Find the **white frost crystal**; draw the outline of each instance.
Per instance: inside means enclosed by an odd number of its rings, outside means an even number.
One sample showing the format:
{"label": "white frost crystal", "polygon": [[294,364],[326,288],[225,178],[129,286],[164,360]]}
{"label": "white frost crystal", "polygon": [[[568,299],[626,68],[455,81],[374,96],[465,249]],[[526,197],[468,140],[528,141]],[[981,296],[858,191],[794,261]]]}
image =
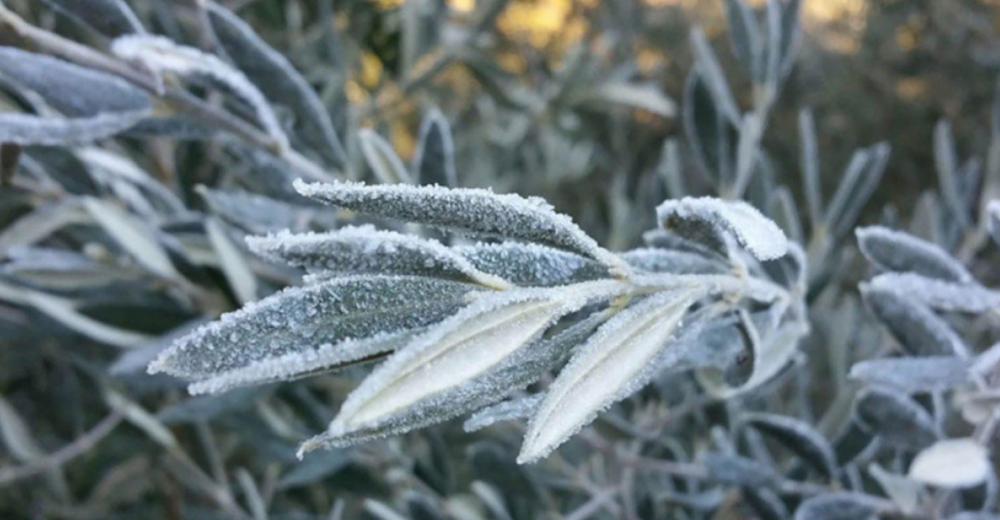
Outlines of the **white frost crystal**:
{"label": "white frost crystal", "polygon": [[684,227],[691,226],[709,225],[718,233],[729,233],[744,247],[759,260],[773,260],[786,254],[788,250],[788,239],[779,227],[753,207],[742,201],[725,201],[708,197],[696,198],[686,197],[679,200],[669,200],[657,207],[657,219],[665,228],[683,233]]}

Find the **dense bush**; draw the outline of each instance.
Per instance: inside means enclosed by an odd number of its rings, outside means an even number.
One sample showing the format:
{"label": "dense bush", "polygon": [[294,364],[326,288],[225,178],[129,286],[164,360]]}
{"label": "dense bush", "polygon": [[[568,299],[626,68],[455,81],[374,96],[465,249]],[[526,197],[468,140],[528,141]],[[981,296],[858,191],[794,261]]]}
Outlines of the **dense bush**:
{"label": "dense bush", "polygon": [[[986,131],[969,138],[979,152],[963,156],[946,118],[914,148],[909,127],[881,142],[858,142],[872,130],[839,137],[837,117],[885,125],[900,106],[878,106],[842,92],[848,86],[815,89],[816,68],[846,61],[821,54],[816,39],[831,26],[804,26],[801,0],[727,1],[711,8],[587,2],[257,2],[80,0],[0,1],[0,496],[2,518],[596,518],[997,519],[1000,394],[1000,298],[996,249],[1000,240],[1000,99],[993,102]],[[952,35],[948,65],[972,31],[960,15],[983,8],[973,1],[947,7],[872,1],[869,25],[856,33],[856,63],[900,64],[899,56],[867,52],[885,20],[907,15],[906,30]],[[970,81],[961,99],[981,97],[992,54],[969,54]],[[933,171],[934,185],[883,186],[884,176],[917,165]],[[964,108],[944,107],[962,133],[977,127]],[[813,100],[830,116],[819,118],[804,102]],[[889,74],[908,96],[917,87]]]}

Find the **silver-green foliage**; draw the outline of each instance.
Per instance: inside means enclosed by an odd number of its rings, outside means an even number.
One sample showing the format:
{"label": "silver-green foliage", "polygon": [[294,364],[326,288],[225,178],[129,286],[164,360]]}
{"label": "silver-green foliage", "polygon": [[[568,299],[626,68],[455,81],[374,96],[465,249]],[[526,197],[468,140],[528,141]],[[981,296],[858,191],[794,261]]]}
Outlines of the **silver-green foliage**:
{"label": "silver-green foliage", "polygon": [[[603,249],[570,220],[540,200],[495,194],[487,190],[354,183],[296,184],[305,196],[378,217],[398,219],[509,242],[450,247],[436,241],[368,227],[350,227],[323,234],[280,233],[248,239],[252,251],[309,270],[304,287],[285,290],[229,315],[182,338],[150,367],[193,380],[192,392],[214,391],[339,368],[385,354],[389,357],[348,397],[328,431],[304,444],[301,451],[353,443],[438,422],[499,402],[571,358],[542,397],[530,424],[520,461],[536,461],[593,420],[597,413],[641,388],[658,373],[711,364],[696,337],[712,323],[751,304],[771,308],[772,319],[738,324],[752,329],[754,357],[763,359],[792,349],[804,328],[790,335],[780,332],[803,318],[796,311],[803,287],[775,283],[759,265],[787,254],[788,240],[775,225],[747,204],[691,198],[665,202],[658,211],[667,232],[723,255],[715,259],[665,249],[657,262],[639,260],[656,254],[654,249],[620,256]],[[689,268],[696,257],[704,266],[728,265],[728,269],[702,272]],[[764,381],[752,373],[743,391]],[[671,263],[672,255],[686,255],[687,262]]]}

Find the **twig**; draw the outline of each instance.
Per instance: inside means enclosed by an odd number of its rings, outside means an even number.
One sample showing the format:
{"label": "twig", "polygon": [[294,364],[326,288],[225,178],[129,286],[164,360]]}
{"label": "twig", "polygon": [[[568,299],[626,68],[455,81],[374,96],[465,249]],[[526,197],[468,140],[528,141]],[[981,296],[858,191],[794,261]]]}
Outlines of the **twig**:
{"label": "twig", "polygon": [[37,475],[60,467],[75,458],[86,453],[115,429],[122,419],[121,413],[116,411],[111,413],[89,431],[69,444],[46,456],[34,460],[24,466],[5,468],[0,468],[0,486]]}

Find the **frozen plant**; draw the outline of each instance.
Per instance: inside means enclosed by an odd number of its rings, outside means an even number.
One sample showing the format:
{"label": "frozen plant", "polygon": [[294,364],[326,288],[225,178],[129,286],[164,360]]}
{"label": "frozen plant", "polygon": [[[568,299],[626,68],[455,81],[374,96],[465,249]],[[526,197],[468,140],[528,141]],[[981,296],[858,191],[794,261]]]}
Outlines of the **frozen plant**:
{"label": "frozen plant", "polygon": [[[633,394],[659,373],[696,370],[708,391],[724,397],[761,385],[792,359],[797,341],[806,331],[802,301],[804,273],[802,254],[775,224],[746,203],[707,198],[687,198],[664,202],[656,211],[661,228],[652,234],[656,245],[617,255],[601,247],[570,220],[542,200],[484,190],[404,185],[369,185],[355,182],[295,183],[303,195],[331,205],[382,218],[403,220],[490,241],[449,247],[435,240],[367,227],[346,227],[332,232],[295,234],[286,231],[248,239],[249,248],[267,258],[306,269],[305,285],[284,290],[183,336],[149,366],[151,372],[164,372],[192,380],[191,393],[212,392],[335,370],[354,364],[385,358],[346,400],[327,431],[302,444],[299,454],[321,447],[349,445],[430,425],[492,406],[561,367],[558,376],[542,393],[499,407],[521,409],[510,417],[531,417],[518,462],[531,462],[545,456],[612,404]],[[720,349],[703,343],[703,335],[723,332],[735,340]],[[741,372],[730,369],[748,362],[752,369]]]}

